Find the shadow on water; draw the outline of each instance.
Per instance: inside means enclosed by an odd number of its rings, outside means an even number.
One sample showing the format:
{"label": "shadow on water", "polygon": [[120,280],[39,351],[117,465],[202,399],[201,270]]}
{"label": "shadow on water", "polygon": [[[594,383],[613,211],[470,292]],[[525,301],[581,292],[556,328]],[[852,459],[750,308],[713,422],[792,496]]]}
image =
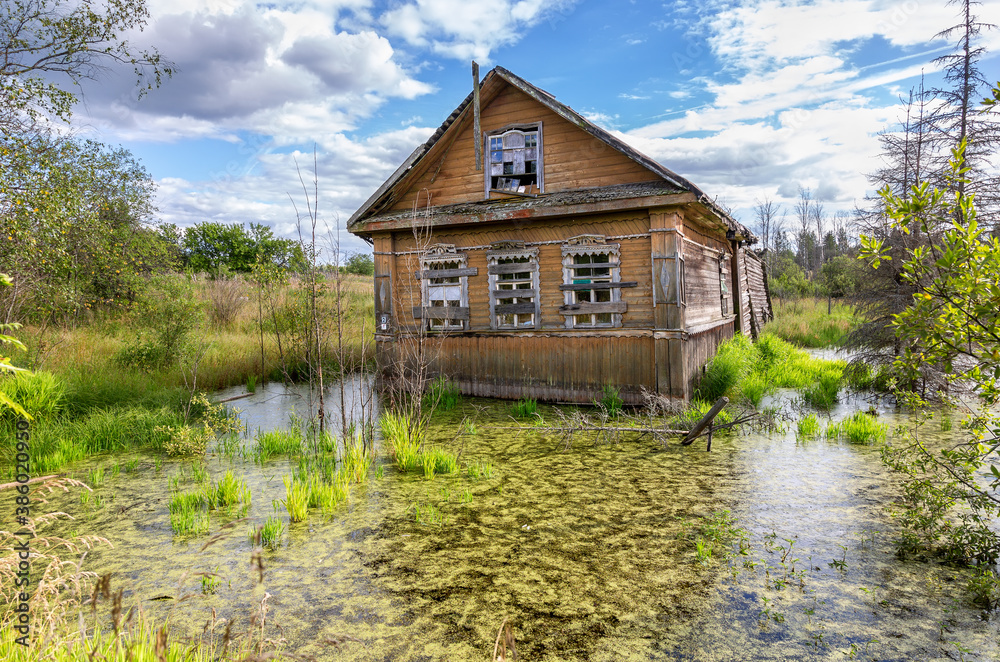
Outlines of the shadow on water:
{"label": "shadow on water", "polygon": [[[231,469],[247,479],[254,497],[247,521],[233,525],[233,534],[202,550],[206,537],[182,538],[172,534],[167,508],[171,476],[187,487],[191,463],[165,460],[160,470],[146,457],[135,473],[119,473],[98,490],[104,505],[58,504],[77,518],[71,526],[109,538],[115,549],[92,551],[85,564],[93,571],[109,572],[153,613],[169,613],[176,630],[200,631],[211,612],[244,625],[266,594],[270,622],[280,626],[289,650],[332,660],[483,660],[490,656],[501,621],[509,619],[524,660],[604,660],[997,659],[997,627],[965,602],[963,574],[934,564],[899,561],[892,552],[893,524],[884,511],[896,494],[874,448],[820,439],[802,442],[792,432],[717,436],[710,454],[701,442],[689,447],[637,441],[608,445],[577,437],[570,446],[539,431],[512,431],[506,402],[468,400],[436,419],[431,443],[460,451],[463,465],[486,460],[494,467],[490,477],[400,475],[382,452],[383,476],[352,488],[350,500],[331,520],[310,512],[309,522],[287,525],[282,477],[292,473],[287,458],[262,465],[211,453],[205,462],[213,478]],[[285,427],[291,409],[304,416],[310,409],[308,389],[267,384],[251,397],[235,401],[251,429]],[[728,509],[750,536],[745,552],[698,562],[690,533],[703,519]],[[264,583],[250,563],[249,529],[275,513],[286,520],[286,533],[279,549],[264,553]],[[214,594],[201,594],[195,571],[216,571],[224,580]],[[433,505],[444,521],[418,521],[416,513]],[[465,416],[476,418],[476,434],[458,434]],[[212,533],[234,519],[212,512]],[[837,420],[860,405],[849,402],[830,413]],[[893,425],[903,419],[886,409],[881,419]],[[356,379],[348,390],[359,395],[368,383]],[[336,650],[323,643],[355,637]]]}

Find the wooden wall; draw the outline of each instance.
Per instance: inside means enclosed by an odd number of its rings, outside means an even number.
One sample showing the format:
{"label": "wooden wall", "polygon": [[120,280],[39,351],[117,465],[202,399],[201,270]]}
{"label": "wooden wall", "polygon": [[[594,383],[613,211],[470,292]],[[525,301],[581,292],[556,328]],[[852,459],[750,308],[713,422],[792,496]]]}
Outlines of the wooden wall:
{"label": "wooden wall", "polygon": [[[624,400],[631,404],[642,404],[641,387],[656,391],[652,335],[613,336],[605,335],[569,335],[549,336],[473,334],[440,338],[424,338],[424,350],[432,359],[429,367],[431,374],[443,373],[466,394],[486,397],[511,398],[532,397],[543,401],[588,403],[600,397],[602,388],[608,384],[617,385]],[[379,343],[383,361],[399,360],[398,356],[389,352],[399,351],[404,358],[415,356],[417,339],[408,338],[395,349]]]}
{"label": "wooden wall", "polygon": [[[420,268],[419,248],[435,243],[452,244],[468,257],[466,266],[478,269],[477,275],[468,277],[469,331],[426,337],[424,347],[434,347],[431,371],[447,374],[466,394],[506,398],[533,397],[547,401],[590,402],[607,383],[617,386],[628,403],[641,403],[641,387],[687,398],[721,342],[733,336],[738,325],[734,303],[725,317],[720,309],[719,252],[732,264],[730,243],[693,223],[683,221],[686,305],[680,329],[657,330],[652,297],[652,244],[649,214],[642,210],[612,214],[445,229],[417,239],[411,232],[382,233],[375,237],[376,314],[383,310],[379,297],[382,290],[391,293],[392,327],[389,334],[380,334],[379,357],[384,363],[411,355],[421,320],[414,319],[412,309],[421,305],[420,286],[414,275]],[[622,300],[629,304],[619,329],[569,330],[557,309],[564,304],[561,247],[567,239],[582,234],[605,235],[609,242],[620,244],[621,281],[637,281],[638,287],[621,289]],[[539,251],[541,326],[533,330],[491,331],[486,257],[491,243],[506,240],[521,241]],[[737,261],[738,274],[729,280],[747,287],[730,288],[730,297],[743,290],[749,292],[745,308],[764,318],[766,295],[762,263],[753,256]],[[669,375],[681,374],[677,385]]]}
{"label": "wooden wall", "polygon": [[714,357],[718,347],[722,342],[731,338],[735,335],[735,317],[727,321],[723,321],[712,327],[700,332],[690,334],[685,344],[685,358],[688,368],[689,392],[693,393],[704,372],[704,368],[710,359]]}
{"label": "wooden wall", "polygon": [[[381,235],[376,241],[376,257],[392,262],[393,314],[399,329],[416,329],[419,325],[412,315],[412,309],[421,305],[419,282],[412,275],[421,268],[417,247],[435,243],[454,244],[457,252],[467,254],[467,267],[478,269],[478,275],[467,277],[470,309],[469,331],[490,331],[489,290],[487,268],[487,252],[491,243],[504,240],[524,241],[527,247],[538,247],[541,315],[541,330],[564,330],[566,318],[557,311],[564,303],[564,294],[558,287],[563,283],[561,247],[567,239],[582,234],[597,234],[609,237],[608,241],[620,245],[621,281],[636,281],[637,287],[621,288],[621,299],[629,307],[622,317],[622,328],[651,328],[653,322],[651,250],[648,215],[642,210],[621,214],[520,223],[435,232],[418,240],[410,232]],[[396,256],[379,256],[380,246],[394,245]],[[385,263],[376,260],[377,274],[379,265]],[[630,235],[634,238],[613,238]]]}
{"label": "wooden wall", "polygon": [[719,264],[720,252],[731,257],[731,250],[728,242],[721,238],[708,234],[705,229],[687,221],[685,227],[684,258],[686,302],[686,327],[697,327],[725,319],[734,314],[732,291],[728,303],[728,314],[724,316],[722,310]]}
{"label": "wooden wall", "polygon": [[744,248],[741,252],[743,267],[743,288],[746,292],[745,297],[747,310],[744,316],[748,330],[755,339],[764,325],[773,318],[769,290],[767,283],[764,263],[760,258]]}
{"label": "wooden wall", "polygon": [[[542,167],[545,193],[634,182],[661,180],[660,176],[633,161],[620,152],[567,121],[519,90],[501,81],[502,90],[482,107],[481,128],[483,132],[498,130],[509,125],[542,122]],[[410,210],[419,197],[420,207],[426,206],[428,193],[433,206],[481,200],[485,198],[485,172],[475,170],[475,141],[472,124],[467,113],[465,119],[450,128],[427,156],[405,194],[395,203],[394,210]],[[484,154],[484,161],[490,156],[487,150]]]}

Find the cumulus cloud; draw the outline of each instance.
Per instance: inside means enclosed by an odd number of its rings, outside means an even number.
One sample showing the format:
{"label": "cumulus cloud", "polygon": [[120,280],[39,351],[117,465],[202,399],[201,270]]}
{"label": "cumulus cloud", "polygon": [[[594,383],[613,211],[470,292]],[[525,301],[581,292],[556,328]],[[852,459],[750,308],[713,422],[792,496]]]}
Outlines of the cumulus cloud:
{"label": "cumulus cloud", "polygon": [[[896,108],[890,96],[916,78],[947,42],[932,39],[944,27],[958,22],[955,7],[942,2],[930,6],[910,0],[753,0],[737,3],[710,0],[687,8],[698,24],[690,30],[691,40],[676,67],[703,67],[709,52],[723,73],[698,79],[710,101],[621,135],[626,140],[721,198],[748,219],[754,199],[765,195],[791,203],[801,186],[813,189],[815,196],[835,208],[848,208],[869,191],[865,173],[877,170],[879,147],[875,135],[896,120]],[[896,57],[862,67],[854,65],[856,51],[874,41],[895,48]],[[981,21],[1000,23],[1000,2],[976,7]],[[982,35],[988,49],[1000,44],[997,30]]]}
{"label": "cumulus cloud", "polygon": [[258,131],[287,142],[301,139],[303,133],[323,126],[324,133],[349,130],[391,98],[412,99],[435,90],[406,69],[388,40],[371,30],[336,30],[337,9],[366,7],[368,3],[357,1],[314,3],[292,7],[221,1],[211,10],[198,3],[163,5],[147,30],[137,37],[144,43],[153,44],[176,65],[177,73],[136,104],[127,76],[112,77],[88,96],[86,109],[90,122],[106,133],[134,139],[164,140],[211,135],[221,137],[238,130]]}
{"label": "cumulus cloud", "polygon": [[544,20],[553,19],[572,8],[577,0],[496,0],[492,2],[471,3],[464,0],[412,0],[383,13],[379,20],[391,36],[403,38],[410,45],[426,48],[437,54],[465,61],[473,58],[483,62],[489,62],[491,52],[500,47],[516,43],[527,29]]}
{"label": "cumulus cloud", "polygon": [[[159,219],[185,227],[207,220],[230,223],[252,221],[268,224],[281,237],[297,239],[295,212],[289,198],[294,198],[301,209],[304,202],[298,167],[307,181],[312,178],[313,153],[298,151],[276,151],[265,144],[260,150],[248,150],[245,159],[234,161],[206,181],[190,181],[179,178],[163,178],[158,182]],[[317,145],[317,175],[319,183],[319,213],[323,228],[344,230],[347,219],[410,153],[415,146],[425,141],[434,130],[428,127],[409,127],[359,139],[342,134],[331,135]],[[367,249],[362,241],[344,232],[341,236],[341,248],[349,252]]]}

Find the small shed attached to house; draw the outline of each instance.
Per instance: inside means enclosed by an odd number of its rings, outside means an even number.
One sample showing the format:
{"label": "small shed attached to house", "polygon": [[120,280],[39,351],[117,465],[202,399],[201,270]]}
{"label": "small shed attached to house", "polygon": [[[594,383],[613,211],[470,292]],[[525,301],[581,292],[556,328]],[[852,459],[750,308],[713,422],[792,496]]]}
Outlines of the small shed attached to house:
{"label": "small shed attached to house", "polygon": [[745,247],[756,238],[690,182],[643,155],[538,88],[499,66],[494,68],[427,141],[415,151],[349,220],[348,229],[374,245],[377,356],[382,370],[427,366],[431,374],[444,374],[466,394],[505,398],[531,397],[545,401],[591,402],[610,384],[628,403],[640,403],[643,388],[686,401],[720,342],[738,333],[755,335],[771,315],[763,263]]}

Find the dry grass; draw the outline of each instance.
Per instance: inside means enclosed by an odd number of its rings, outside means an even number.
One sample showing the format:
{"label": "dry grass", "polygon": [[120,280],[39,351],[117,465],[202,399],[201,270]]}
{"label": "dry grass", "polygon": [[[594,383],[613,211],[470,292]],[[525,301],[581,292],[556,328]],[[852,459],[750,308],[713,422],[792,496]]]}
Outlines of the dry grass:
{"label": "dry grass", "polygon": [[[296,366],[304,361],[305,352],[299,339],[302,335],[290,320],[296,297],[302,298],[298,283],[292,282],[277,292],[273,300],[263,304],[263,339],[258,315],[261,311],[252,288],[240,281],[224,281],[225,285],[210,281],[195,281],[195,295],[206,302],[246,295],[247,300],[220,311],[225,301],[205,305],[202,320],[191,335],[189,346],[178,365],[169,366],[133,379],[160,390],[184,386],[195,356],[199,356],[197,382],[199,389],[216,389],[245,383],[250,375],[259,379],[278,378],[286,371],[293,375]],[[113,360],[135,337],[142,320],[123,317],[72,329],[45,329],[26,327],[17,334],[29,345],[29,354],[13,357],[23,365],[29,356],[35,369],[48,370],[65,378],[90,384],[101,379],[119,380],[132,370],[116,365]],[[345,369],[354,371],[373,359],[374,305],[372,281],[369,277],[348,275],[342,280],[342,298]],[[325,333],[324,353],[330,363],[338,364],[335,314],[336,306],[333,284],[328,284],[319,302],[321,313],[320,322]],[[274,331],[276,315],[281,336],[281,351]]]}

